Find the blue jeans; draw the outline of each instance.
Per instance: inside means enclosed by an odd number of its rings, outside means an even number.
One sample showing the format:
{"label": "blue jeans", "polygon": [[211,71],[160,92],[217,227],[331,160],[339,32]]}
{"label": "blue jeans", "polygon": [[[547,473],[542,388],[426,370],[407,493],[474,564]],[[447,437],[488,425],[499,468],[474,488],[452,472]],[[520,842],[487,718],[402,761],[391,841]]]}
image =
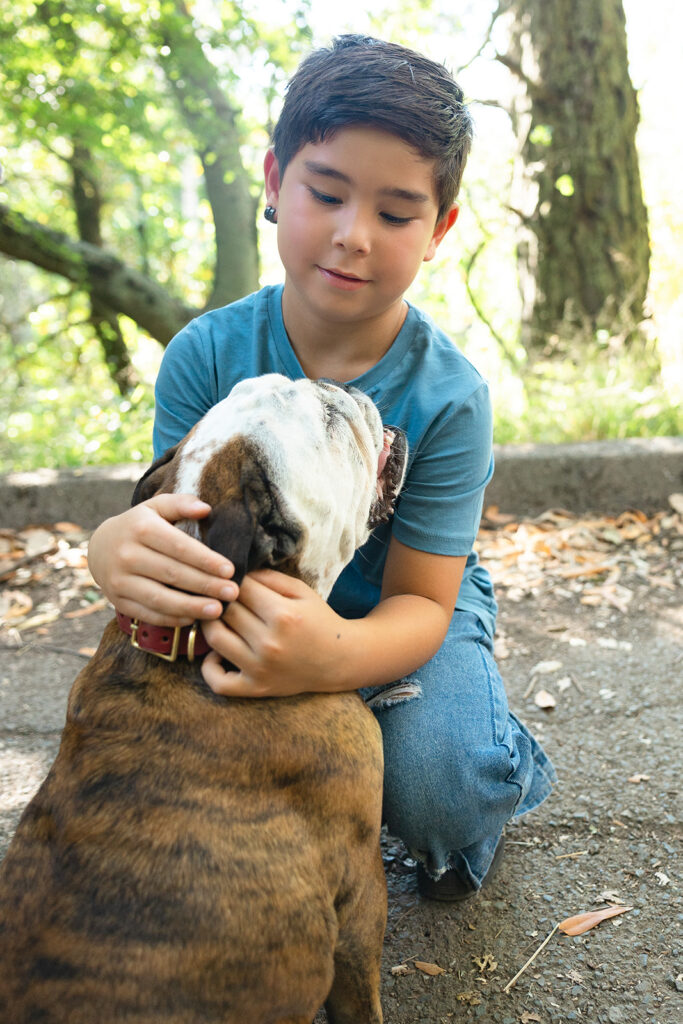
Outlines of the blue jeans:
{"label": "blue jeans", "polygon": [[390,833],[402,839],[414,857],[423,862],[427,871],[435,878],[451,867],[476,891],[488,870],[506,821],[539,805],[549,794],[557,776],[549,759],[525,726],[509,710],[504,686],[493,657],[492,643],[476,614],[456,610],[442,647],[428,663],[399,683],[361,690],[362,695],[375,714],[383,734],[385,763],[384,818]]}

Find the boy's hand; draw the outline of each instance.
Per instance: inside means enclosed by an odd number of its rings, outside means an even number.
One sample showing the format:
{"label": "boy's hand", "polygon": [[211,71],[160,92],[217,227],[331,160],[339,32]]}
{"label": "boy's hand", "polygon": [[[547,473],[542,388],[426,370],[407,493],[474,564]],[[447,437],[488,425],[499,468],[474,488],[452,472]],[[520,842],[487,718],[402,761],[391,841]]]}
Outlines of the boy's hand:
{"label": "boy's hand", "polygon": [[201,519],[210,512],[210,506],[188,494],[161,494],[105,521],[92,536],[88,553],[89,568],[107,597],[122,613],[156,625],[188,625],[196,619],[215,619],[223,613],[223,601],[234,601],[239,589],[231,579],[235,568],[227,559],[172,525],[182,519]]}
{"label": "boy's hand", "polygon": [[[314,691],[329,691],[349,687],[340,685],[343,676],[339,669],[343,634],[351,624],[336,614],[318,594],[301,581],[272,570],[260,570],[246,576],[241,585],[239,599],[227,609],[221,621],[203,622],[202,628],[207,640],[214,650],[207,655],[201,665],[204,679],[215,693],[227,696],[246,697],[282,696]],[[221,664],[223,657],[238,669],[226,671]]]}

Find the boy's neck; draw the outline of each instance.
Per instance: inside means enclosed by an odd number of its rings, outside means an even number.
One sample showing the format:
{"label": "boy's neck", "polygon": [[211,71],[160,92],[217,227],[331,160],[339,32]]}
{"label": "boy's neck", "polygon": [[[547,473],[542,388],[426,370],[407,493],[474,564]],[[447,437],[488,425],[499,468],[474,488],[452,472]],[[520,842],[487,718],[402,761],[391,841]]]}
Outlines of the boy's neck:
{"label": "boy's neck", "polygon": [[357,378],[377,364],[388,351],[404,323],[408,310],[407,304],[403,299],[378,316],[358,322],[354,321],[347,322],[324,319],[302,304],[285,285],[282,300],[283,320],[291,345],[304,372],[309,379],[330,378],[342,383]]}

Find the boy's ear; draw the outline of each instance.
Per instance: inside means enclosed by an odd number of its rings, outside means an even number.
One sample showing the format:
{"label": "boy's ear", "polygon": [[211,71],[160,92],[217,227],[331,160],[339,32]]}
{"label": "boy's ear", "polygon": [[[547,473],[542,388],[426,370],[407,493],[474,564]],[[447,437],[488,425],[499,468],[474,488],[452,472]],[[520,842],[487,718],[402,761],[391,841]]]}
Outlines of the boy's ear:
{"label": "boy's ear", "polygon": [[449,230],[456,222],[459,212],[459,208],[458,204],[454,204],[450,209],[437,223],[423,259],[426,262],[433,259],[439,245]]}
{"label": "boy's ear", "polygon": [[265,154],[264,163],[264,173],[266,201],[271,206],[277,207],[281,182],[279,165],[272,148],[269,148]]}

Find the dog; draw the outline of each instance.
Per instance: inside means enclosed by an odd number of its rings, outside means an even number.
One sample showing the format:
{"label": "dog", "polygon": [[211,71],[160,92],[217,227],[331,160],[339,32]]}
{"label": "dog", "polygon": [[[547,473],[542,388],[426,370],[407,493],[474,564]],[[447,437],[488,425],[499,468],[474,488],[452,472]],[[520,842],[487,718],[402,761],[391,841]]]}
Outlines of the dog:
{"label": "dog", "polygon": [[[331,1024],[382,1024],[378,975],[386,916],[386,887],[379,844],[383,769],[381,735],[373,715],[355,692],[249,700],[218,697],[204,683],[196,660],[203,638],[198,630],[161,630],[117,616],[105,629],[97,652],[72,685],[59,753],[44,783],[25,810],[0,872],[0,1020],[13,1024],[309,1024],[323,1004]],[[271,374],[241,382],[145,474],[135,489],[133,504],[163,491],[193,492],[213,507],[206,520],[180,525],[235,562],[237,579],[265,565],[297,576],[326,598],[336,577],[376,522],[386,519],[403,482],[407,452],[402,432],[383,427],[376,406],[361,392],[325,381],[296,380]]]}

